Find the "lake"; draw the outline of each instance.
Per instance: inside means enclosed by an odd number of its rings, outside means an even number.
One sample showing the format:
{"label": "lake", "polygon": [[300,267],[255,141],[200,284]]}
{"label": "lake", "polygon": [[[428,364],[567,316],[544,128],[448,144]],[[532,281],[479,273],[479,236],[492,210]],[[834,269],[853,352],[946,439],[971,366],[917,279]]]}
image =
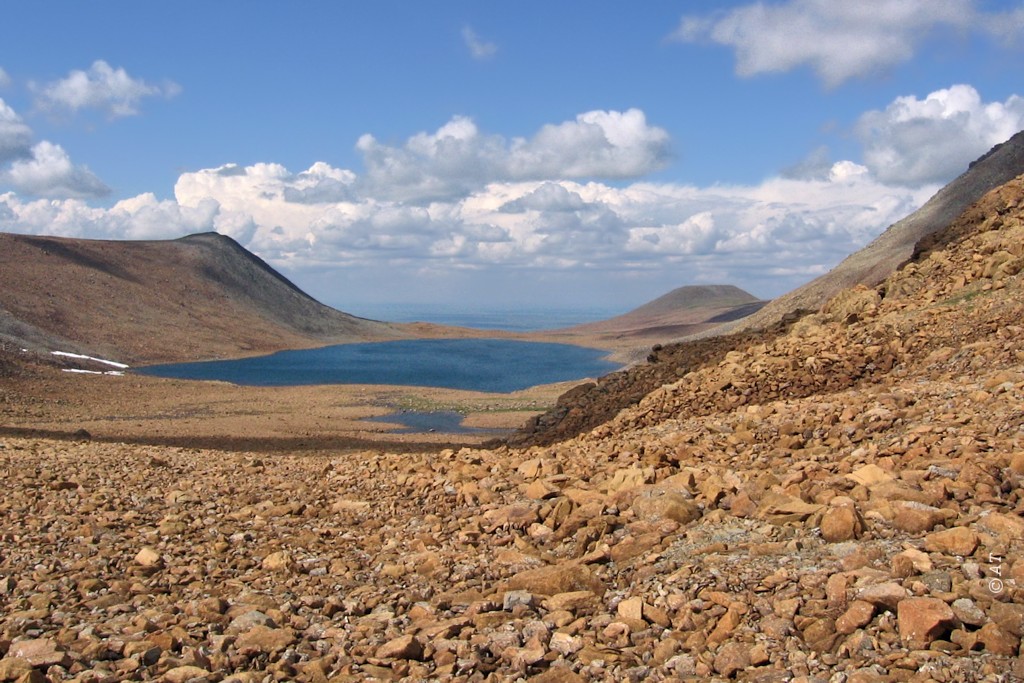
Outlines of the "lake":
{"label": "lake", "polygon": [[242,385],[277,386],[338,384],[382,384],[454,388],[496,393],[507,393],[538,385],[600,376],[619,369],[620,365],[604,359],[607,351],[570,345],[497,339],[426,339],[337,345],[323,348],[285,351],[265,356],[231,360],[159,365],[137,368],[137,372],[163,377],[198,380],[220,380]]}

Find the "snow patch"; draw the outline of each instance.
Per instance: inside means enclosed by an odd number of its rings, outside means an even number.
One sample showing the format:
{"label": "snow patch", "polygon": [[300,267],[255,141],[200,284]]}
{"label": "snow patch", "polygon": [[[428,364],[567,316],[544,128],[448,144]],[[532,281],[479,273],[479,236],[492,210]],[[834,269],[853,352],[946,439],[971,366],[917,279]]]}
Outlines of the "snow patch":
{"label": "snow patch", "polygon": [[124,376],[124,372],[120,371],[99,371],[80,369],[64,369],[61,371],[65,372],[83,374],[110,375],[113,376]]}
{"label": "snow patch", "polygon": [[109,360],[89,356],[85,355],[59,351],[51,351],[52,355],[79,359],[88,360],[104,364],[123,369],[129,368],[129,365]]}

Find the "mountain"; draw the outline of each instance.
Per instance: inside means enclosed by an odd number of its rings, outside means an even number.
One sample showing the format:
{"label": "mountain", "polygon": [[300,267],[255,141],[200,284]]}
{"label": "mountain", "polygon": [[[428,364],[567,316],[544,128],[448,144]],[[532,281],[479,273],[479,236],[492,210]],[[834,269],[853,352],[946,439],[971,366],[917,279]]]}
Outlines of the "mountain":
{"label": "mountain", "polygon": [[211,232],[167,241],[122,241],[86,240],[0,233],[0,340],[6,347],[75,352],[131,363],[186,360],[263,352],[335,342],[405,337],[397,326],[356,317],[325,306],[308,296],[278,272],[230,238]]}
{"label": "mountain", "polygon": [[860,284],[875,286],[912,256],[915,245],[926,236],[943,229],[986,193],[1024,173],[1024,130],[1003,142],[969,165],[967,171],[944,187],[918,210],[894,224],[867,246],[851,255],[829,272],[773,301],[755,314],[728,329],[755,329],[775,323],[796,311],[815,311],[840,290]]}
{"label": "mountain", "polygon": [[705,285],[701,286],[683,286],[626,313],[608,319],[535,334],[534,338],[556,341],[572,341],[617,350],[615,357],[625,362],[632,362],[643,357],[651,345],[711,330],[725,323],[746,317],[759,310],[767,303],[732,285]]}

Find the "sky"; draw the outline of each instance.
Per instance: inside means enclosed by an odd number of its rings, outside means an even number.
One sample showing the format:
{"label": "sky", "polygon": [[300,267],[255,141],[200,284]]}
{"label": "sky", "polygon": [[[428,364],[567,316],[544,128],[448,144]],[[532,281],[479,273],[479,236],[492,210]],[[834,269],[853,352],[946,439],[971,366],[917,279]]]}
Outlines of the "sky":
{"label": "sky", "polygon": [[1024,2],[975,0],[790,0],[725,2],[704,0],[468,2],[181,0],[175,2],[10,0],[0,7],[0,231],[97,239],[168,239],[213,230],[232,237],[324,303],[364,316],[401,304],[518,310],[633,308],[682,285],[734,284],[762,298],[776,297],[824,273],[920,205],[982,154],[1024,127]]}

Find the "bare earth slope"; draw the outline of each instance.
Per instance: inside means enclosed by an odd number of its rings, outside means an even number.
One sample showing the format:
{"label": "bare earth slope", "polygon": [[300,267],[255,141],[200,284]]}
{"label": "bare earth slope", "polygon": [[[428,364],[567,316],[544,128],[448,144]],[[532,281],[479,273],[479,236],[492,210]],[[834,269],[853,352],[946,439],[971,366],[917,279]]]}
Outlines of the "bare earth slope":
{"label": "bare earth slope", "polygon": [[232,239],[212,232],[168,241],[106,241],[0,234],[0,338],[13,345],[85,352],[126,362],[180,360],[242,354],[342,341],[402,337],[395,327],[355,317],[319,304]]}
{"label": "bare earth slope", "polygon": [[713,681],[895,683],[1013,683],[1024,679],[1024,267],[1024,176],[986,195],[947,231],[917,248],[914,260],[876,286],[842,290],[818,312],[765,336],[738,341],[715,361],[696,366],[586,434],[545,446],[431,452],[276,456],[6,437],[0,448],[0,679],[7,681],[460,681]]}

